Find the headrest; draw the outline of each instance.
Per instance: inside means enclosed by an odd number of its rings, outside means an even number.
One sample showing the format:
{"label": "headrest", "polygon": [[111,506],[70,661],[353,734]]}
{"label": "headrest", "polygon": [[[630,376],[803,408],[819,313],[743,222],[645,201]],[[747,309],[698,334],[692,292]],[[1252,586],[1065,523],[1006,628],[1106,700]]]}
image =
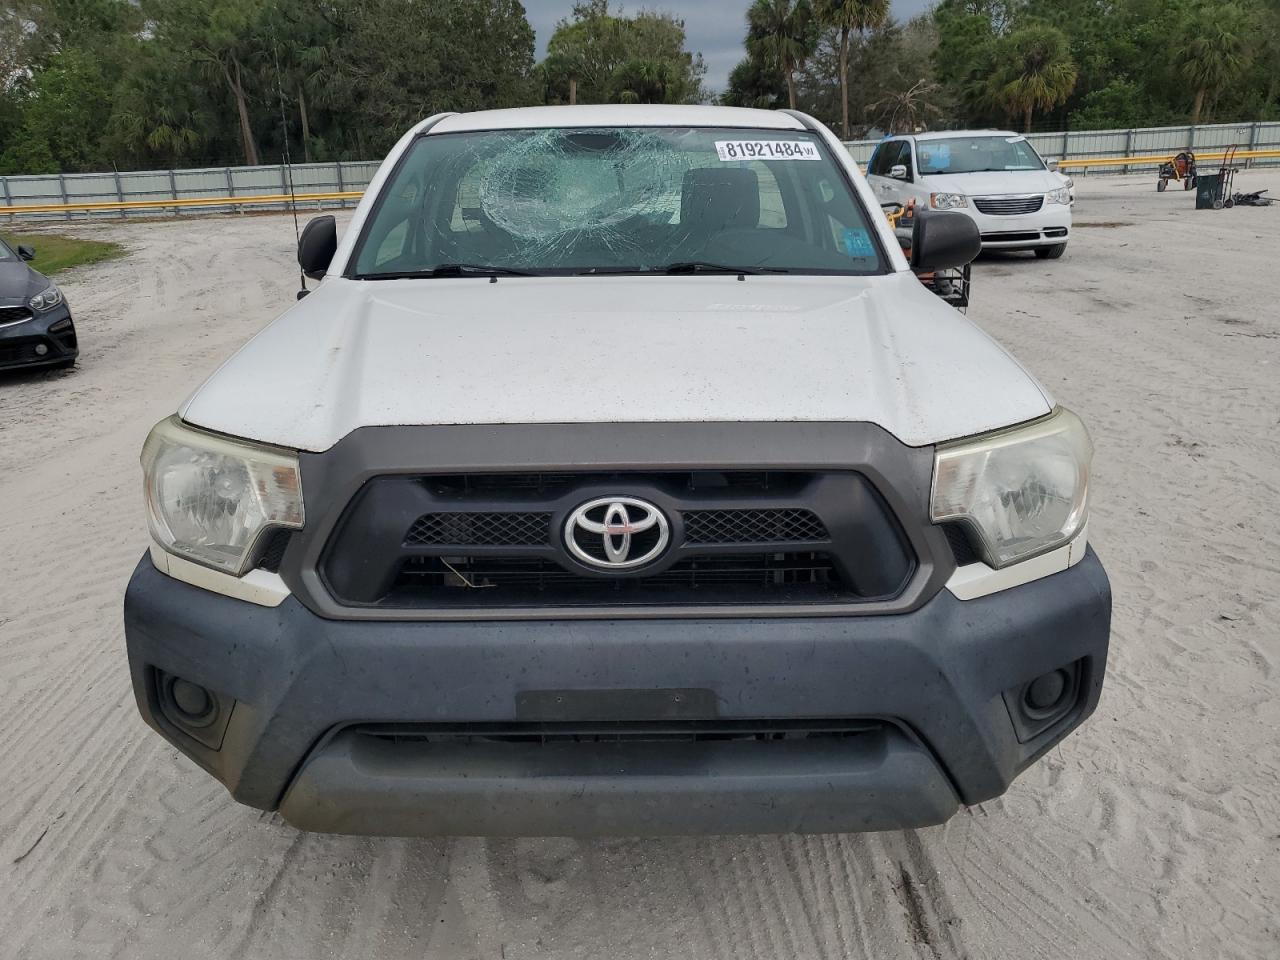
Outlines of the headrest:
{"label": "headrest", "polygon": [[754,170],[733,167],[688,169],[683,176],[681,204],[681,221],[683,226],[697,226],[714,230],[736,227],[754,228],[759,225],[760,205],[758,178]]}

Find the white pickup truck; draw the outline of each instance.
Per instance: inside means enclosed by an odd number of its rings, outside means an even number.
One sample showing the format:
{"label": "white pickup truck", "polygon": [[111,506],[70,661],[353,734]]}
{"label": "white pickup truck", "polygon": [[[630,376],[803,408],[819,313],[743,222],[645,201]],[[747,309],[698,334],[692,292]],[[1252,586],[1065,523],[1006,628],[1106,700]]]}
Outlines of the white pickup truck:
{"label": "white pickup truck", "polygon": [[[340,238],[332,216],[311,221],[299,245],[299,263],[320,284],[225,363],[148,438],[142,456],[151,540],[125,595],[126,647],[143,718],[244,802],[309,830],[380,834],[647,834],[877,830],[931,824],[996,794],[1093,712],[1102,687],[1111,618],[1108,580],[1086,540],[1091,443],[1084,427],[991,338],[920,285],[857,167],[830,131],[803,114],[684,106],[595,106],[438,115],[411,129],[389,154]],[[976,255],[978,234],[965,217],[922,212],[911,249],[917,269],[956,267]]]}

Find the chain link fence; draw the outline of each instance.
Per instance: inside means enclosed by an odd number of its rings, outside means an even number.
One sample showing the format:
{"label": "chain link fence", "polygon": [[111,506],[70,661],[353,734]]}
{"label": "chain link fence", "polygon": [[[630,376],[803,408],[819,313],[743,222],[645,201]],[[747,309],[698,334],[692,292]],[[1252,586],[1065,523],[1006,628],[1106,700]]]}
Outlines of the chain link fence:
{"label": "chain link fence", "polygon": [[[196,169],[0,177],[0,219],[30,218],[43,220],[198,215],[246,210],[234,203],[185,208],[83,210],[4,214],[6,207],[60,204],[207,199],[290,194],[290,175],[283,165],[209,167]],[[1028,139],[1041,155],[1049,159],[1085,159],[1115,157],[1169,156],[1186,148],[1207,153],[1235,144],[1243,151],[1280,149],[1280,122],[1248,123],[1093,131],[1044,132],[1028,134]],[[292,192],[299,195],[340,193],[364,190],[380,164],[377,160],[292,165]],[[853,158],[864,166],[879,141],[865,140],[846,143]],[[343,207],[355,205],[351,199],[299,201],[300,208]],[[1151,166],[1151,162],[1092,169],[1094,173],[1118,173]],[[254,204],[253,209],[274,210],[288,209],[285,203]],[[1241,163],[1280,164],[1280,157],[1255,159]]]}

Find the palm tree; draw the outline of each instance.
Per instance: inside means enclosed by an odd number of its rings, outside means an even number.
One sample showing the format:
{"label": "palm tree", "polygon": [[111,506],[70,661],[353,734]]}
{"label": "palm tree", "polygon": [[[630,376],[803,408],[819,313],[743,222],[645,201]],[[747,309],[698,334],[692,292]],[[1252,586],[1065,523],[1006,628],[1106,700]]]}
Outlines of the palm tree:
{"label": "palm tree", "polygon": [[874,103],[868,105],[868,111],[878,119],[888,133],[912,133],[927,125],[929,120],[940,118],[944,112],[937,102],[942,93],[942,86],[926,78],[916,82],[911,86],[894,91]]}
{"label": "palm tree", "polygon": [[795,72],[802,66],[813,50],[815,44],[814,23],[809,0],[756,0],[748,12],[749,29],[747,43],[750,52],[783,72],[786,76],[789,104],[792,109],[796,108]]}
{"label": "palm tree", "polygon": [[1207,96],[1214,96],[1243,73],[1249,62],[1249,17],[1237,3],[1229,3],[1220,5],[1203,3],[1196,6],[1185,24],[1186,39],[1175,51],[1175,60],[1182,74],[1196,90],[1190,124],[1198,125]]}
{"label": "palm tree", "polygon": [[850,35],[854,31],[862,35],[868,30],[884,25],[889,17],[889,0],[815,0],[816,6],[815,12],[818,22],[825,26],[838,28],[840,35],[840,50],[839,65],[842,107],[842,137],[846,140],[850,139],[849,110],[848,68]]}
{"label": "palm tree", "polygon": [[1001,65],[991,80],[992,98],[1011,114],[1024,116],[1024,131],[1030,132],[1034,109],[1050,109],[1065,102],[1077,83],[1077,67],[1071,57],[1067,38],[1059,29],[1045,26],[1033,26],[1010,34],[1000,42],[997,60]]}

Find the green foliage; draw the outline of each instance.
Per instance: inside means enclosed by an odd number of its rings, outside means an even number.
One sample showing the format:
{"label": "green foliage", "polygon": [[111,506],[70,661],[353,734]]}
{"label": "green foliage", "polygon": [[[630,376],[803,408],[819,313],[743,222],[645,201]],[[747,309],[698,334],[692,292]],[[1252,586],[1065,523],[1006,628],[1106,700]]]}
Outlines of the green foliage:
{"label": "green foliage", "polygon": [[1206,96],[1212,101],[1230,84],[1239,80],[1248,68],[1253,44],[1252,33],[1259,17],[1253,10],[1248,11],[1238,3],[1215,4],[1201,1],[1189,10],[1182,24],[1183,34],[1175,50],[1175,62],[1181,74],[1196,92],[1190,123],[1199,123]]}
{"label": "green foliage", "polygon": [[995,47],[996,68],[990,79],[988,88],[992,102],[1003,108],[1012,116],[1023,116],[1025,130],[1030,131],[1034,110],[1056,107],[1066,101],[1076,84],[1077,68],[1071,57],[1066,36],[1058,29],[1046,26],[1028,26],[1000,38]]}
{"label": "green foliage", "polygon": [[570,18],[559,22],[548,43],[546,60],[540,65],[544,101],[551,104],[570,103],[572,89],[577,103],[635,102],[654,103],[695,103],[703,99],[702,80],[706,72],[701,56],[687,52],[684,22],[669,14],[643,11],[631,17],[611,13],[608,0],[587,0],[575,4]]}
{"label": "green foliage", "polygon": [[787,82],[789,106],[793,109],[797,107],[795,75],[815,49],[819,38],[819,25],[808,0],[756,0],[748,11],[748,33],[746,43],[749,54],[772,68],[782,72]]}

